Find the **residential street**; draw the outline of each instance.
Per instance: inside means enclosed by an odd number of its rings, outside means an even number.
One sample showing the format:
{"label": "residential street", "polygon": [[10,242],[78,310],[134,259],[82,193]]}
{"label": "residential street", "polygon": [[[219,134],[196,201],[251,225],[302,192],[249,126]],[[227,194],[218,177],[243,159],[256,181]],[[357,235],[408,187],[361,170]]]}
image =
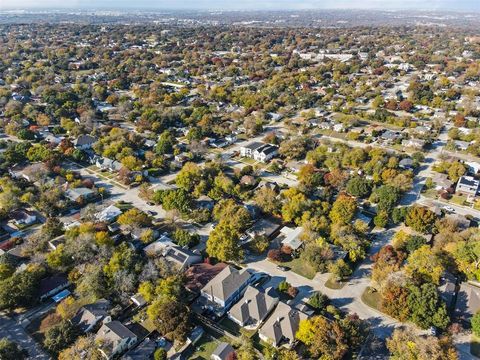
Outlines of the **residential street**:
{"label": "residential street", "polygon": [[38,360],[46,360],[50,358],[30,336],[25,331],[20,325],[10,318],[2,314],[0,317],[0,338],[5,337],[15,342],[22,348],[28,351],[29,359]]}

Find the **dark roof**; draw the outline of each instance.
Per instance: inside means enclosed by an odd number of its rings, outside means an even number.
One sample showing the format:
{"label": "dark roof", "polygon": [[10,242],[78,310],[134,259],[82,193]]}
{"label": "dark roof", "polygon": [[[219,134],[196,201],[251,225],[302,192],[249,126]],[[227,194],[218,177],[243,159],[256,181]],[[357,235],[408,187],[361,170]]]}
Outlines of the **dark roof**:
{"label": "dark roof", "polygon": [[186,274],[186,288],[192,291],[198,291],[202,288],[211,280],[221,272],[227,265],[224,263],[219,263],[212,265],[205,263],[202,263],[193,265],[187,270]]}
{"label": "dark roof", "polygon": [[68,278],[63,274],[57,274],[50,277],[42,279],[40,282],[39,291],[39,295],[42,296],[47,294],[53,290],[59,287],[68,283]]}
{"label": "dark roof", "polygon": [[244,146],[246,148],[253,150],[258,149],[264,145],[265,144],[263,144],[259,142],[254,142],[250,143]]}
{"label": "dark roof", "polygon": [[122,358],[122,359],[129,360],[148,360],[152,358],[152,354],[153,354],[156,348],[156,344],[155,341],[151,340],[150,338],[146,338],[143,342],[133,349],[127,352]]}

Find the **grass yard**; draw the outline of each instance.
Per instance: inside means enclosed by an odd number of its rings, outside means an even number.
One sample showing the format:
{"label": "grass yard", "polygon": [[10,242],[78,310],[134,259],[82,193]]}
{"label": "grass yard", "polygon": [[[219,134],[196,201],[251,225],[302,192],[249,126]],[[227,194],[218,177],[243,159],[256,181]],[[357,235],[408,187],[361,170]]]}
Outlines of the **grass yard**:
{"label": "grass yard", "polygon": [[379,307],[381,298],[380,299],[380,294],[378,291],[372,292],[370,287],[367,287],[367,288],[364,292],[361,297],[361,299],[365,304],[374,309],[380,311]]}
{"label": "grass yard", "polygon": [[463,206],[466,200],[466,197],[464,196],[457,195],[453,195],[449,202],[451,202],[455,204]]}
{"label": "grass yard", "polygon": [[218,339],[208,334],[204,334],[203,336],[195,346],[194,349],[189,351],[186,358],[190,359],[203,360],[210,360],[212,354],[221,341],[229,342],[227,338],[223,337]]}
{"label": "grass yard", "polygon": [[328,288],[336,290],[340,290],[341,289],[345,286],[346,282],[339,282],[332,277],[331,277],[325,282],[325,286]]}
{"label": "grass yard", "polygon": [[470,349],[470,353],[475,356],[478,357],[480,357],[480,338],[472,334],[471,336]]}
{"label": "grass yard", "polygon": [[316,270],[306,262],[301,260],[300,258],[296,258],[288,262],[284,262],[280,264],[280,265],[288,267],[294,272],[306,278],[311,280],[315,277],[316,273]]}

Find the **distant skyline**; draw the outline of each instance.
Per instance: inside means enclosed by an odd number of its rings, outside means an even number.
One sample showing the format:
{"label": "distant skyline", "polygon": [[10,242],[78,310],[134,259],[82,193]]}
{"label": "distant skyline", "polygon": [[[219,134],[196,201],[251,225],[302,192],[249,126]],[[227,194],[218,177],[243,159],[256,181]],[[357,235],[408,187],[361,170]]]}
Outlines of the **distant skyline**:
{"label": "distant skyline", "polygon": [[412,9],[435,10],[460,10],[464,11],[473,10],[480,11],[480,0],[425,0],[421,1],[415,0],[181,0],[134,0],[16,0],[0,0],[0,10],[17,9],[67,8],[84,9],[134,9],[145,8],[168,9],[214,9],[237,10],[251,10],[255,9],[262,10],[303,9]]}

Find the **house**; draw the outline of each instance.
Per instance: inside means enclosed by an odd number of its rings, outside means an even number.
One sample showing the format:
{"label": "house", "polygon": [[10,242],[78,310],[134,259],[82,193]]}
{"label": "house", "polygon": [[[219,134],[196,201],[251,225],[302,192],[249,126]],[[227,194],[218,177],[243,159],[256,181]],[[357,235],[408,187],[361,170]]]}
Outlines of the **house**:
{"label": "house", "polygon": [[73,144],[76,149],[83,150],[91,149],[93,145],[97,140],[96,138],[90,135],[80,135],[78,138],[73,141]]}
{"label": "house", "polygon": [[470,196],[476,196],[478,192],[479,188],[480,182],[471,176],[462,176],[458,181],[456,188],[456,192]]}
{"label": "house", "polygon": [[452,187],[453,183],[453,182],[448,179],[448,175],[447,174],[439,173],[433,173],[433,175],[432,180],[435,185],[435,188],[437,191],[442,190],[446,190]]}
{"label": "house", "polygon": [[303,246],[303,242],[300,238],[303,232],[303,228],[301,227],[292,228],[285,226],[280,230],[280,234],[278,238],[283,246],[287,246],[293,250],[294,252],[297,251]]}
{"label": "house", "polygon": [[440,280],[440,284],[438,289],[440,296],[445,303],[447,307],[447,309],[451,309],[454,304],[453,303],[456,293],[456,287],[457,279],[454,275],[449,272],[445,272],[442,276]]}
{"label": "house", "polygon": [[279,302],[275,310],[261,327],[259,331],[259,335],[260,339],[271,344],[275,347],[285,346],[290,347],[295,343],[295,335],[299,328],[300,321],[308,318],[308,315],[298,310],[283,302]]}
{"label": "house", "polygon": [[110,301],[104,299],[100,299],[94,303],[85,305],[79,309],[76,315],[72,318],[71,322],[77,327],[84,333],[90,332],[100,321],[108,322],[111,321],[111,317],[109,316],[108,312],[111,306]]}
{"label": "house", "polygon": [[257,221],[246,231],[247,235],[253,238],[257,236],[264,236],[270,239],[277,234],[282,225],[270,218],[262,218]]}
{"label": "house", "polygon": [[213,265],[206,263],[198,263],[200,264],[195,264],[189,267],[185,273],[185,277],[186,281],[185,287],[189,290],[196,293],[200,291],[205,285],[219,274],[219,273],[228,266],[224,263],[218,263]]}
{"label": "house", "polygon": [[247,157],[252,158],[257,161],[263,162],[267,162],[278,154],[279,147],[277,145],[260,143],[261,142],[253,142],[240,148],[240,153],[242,157]]}
{"label": "house", "polygon": [[58,274],[45,278],[40,281],[39,288],[39,293],[38,291],[40,302],[54,295],[63,290],[69,286],[69,282],[67,277],[63,274]]}
{"label": "house", "polygon": [[413,160],[410,158],[405,158],[401,160],[400,159],[399,166],[400,168],[405,169],[412,169],[414,166]]}
{"label": "house", "polygon": [[419,150],[424,148],[425,144],[425,141],[420,139],[406,139],[402,141],[402,146],[407,147],[414,148]]}
{"label": "house", "polygon": [[230,344],[225,342],[221,342],[213,352],[211,355],[211,359],[214,360],[221,360],[234,359],[236,358],[234,349]]}
{"label": "house", "polygon": [[27,226],[32,224],[36,222],[37,220],[35,213],[24,209],[19,209],[17,210],[11,211],[9,215],[11,221],[17,226]]}
{"label": "house", "polygon": [[144,248],[144,252],[149,256],[163,256],[165,260],[179,269],[183,271],[190,267],[191,265],[200,263],[203,259],[200,253],[179,246],[172,242],[173,241],[164,234],[156,241],[150,244]]}
{"label": "house", "polygon": [[455,148],[458,150],[462,151],[466,151],[470,145],[470,142],[463,141],[457,140],[455,140],[454,143]]}
{"label": "house", "polygon": [[112,321],[103,324],[95,336],[95,340],[100,343],[100,350],[107,359],[111,359],[134,346],[137,341],[137,336],[119,321]]}
{"label": "house", "polygon": [[242,296],[252,279],[251,274],[245,269],[238,270],[230,265],[226,267],[216,276],[201,289],[201,295],[207,302],[210,309],[222,315]]}
{"label": "house", "polygon": [[77,188],[72,188],[65,191],[65,197],[74,202],[78,203],[82,203],[90,200],[94,198],[96,193],[92,190],[88,188],[84,187],[79,187]]}
{"label": "house", "polygon": [[146,338],[137,346],[128,351],[121,359],[124,360],[149,360],[153,358],[153,355],[157,347],[157,345],[155,341],[149,338]]}
{"label": "house", "polygon": [[214,200],[209,197],[205,195],[201,195],[200,197],[195,200],[197,201],[195,201],[198,208],[203,209],[213,210],[213,208],[215,204]]}
{"label": "house", "polygon": [[108,170],[114,172],[114,171],[118,171],[122,168],[122,164],[116,160],[112,160],[107,158],[102,157],[96,159],[95,165],[102,170]]}
{"label": "house", "polygon": [[279,300],[275,295],[273,289],[263,291],[251,286],[248,286],[242,298],[232,307],[228,313],[228,317],[242,327],[247,327],[250,329],[256,329],[262,322],[271,312],[277,304]]}
{"label": "house", "polygon": [[471,317],[477,313],[480,309],[480,288],[477,283],[463,282],[460,286],[457,296],[455,312],[457,317],[469,325]]}
{"label": "house", "polygon": [[98,213],[95,216],[98,221],[107,222],[113,222],[116,218],[122,214],[122,211],[114,205],[109,206]]}

